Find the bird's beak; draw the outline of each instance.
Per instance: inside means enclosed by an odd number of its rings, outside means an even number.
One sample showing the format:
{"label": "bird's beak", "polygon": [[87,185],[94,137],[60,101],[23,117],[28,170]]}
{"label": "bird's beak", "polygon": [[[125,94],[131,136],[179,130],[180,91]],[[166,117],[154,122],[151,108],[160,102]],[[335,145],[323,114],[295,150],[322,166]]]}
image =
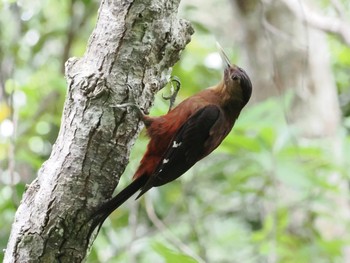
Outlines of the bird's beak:
{"label": "bird's beak", "polygon": [[228,57],[221,46],[217,41],[216,43],[217,47],[219,51],[219,53],[223,62],[225,66],[225,69],[227,69],[231,67],[232,67],[232,66]]}

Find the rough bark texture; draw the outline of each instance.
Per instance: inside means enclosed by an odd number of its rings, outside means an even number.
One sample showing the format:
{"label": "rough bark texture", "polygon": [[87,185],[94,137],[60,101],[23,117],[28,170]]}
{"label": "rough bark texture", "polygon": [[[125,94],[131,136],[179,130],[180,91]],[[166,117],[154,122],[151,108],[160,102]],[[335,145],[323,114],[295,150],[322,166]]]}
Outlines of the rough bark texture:
{"label": "rough bark texture", "polygon": [[86,240],[90,225],[86,222],[92,210],[112,194],[128,161],[129,151],[140,129],[140,125],[136,114],[112,106],[127,101],[131,98],[126,83],[132,85],[136,100],[146,111],[152,103],[154,94],[165,84],[169,76],[169,68],[178,60],[180,52],[189,41],[193,31],[188,23],[176,18],[179,0],[134,0],[110,1],[106,0],[101,3],[97,24],[90,38],[87,50],[83,58],[72,58],[66,64],[66,76],[68,84],[68,91],[63,114],[60,132],[49,159],[43,164],[36,179],[28,188],[17,211],[5,256],[5,262],[82,262],[93,240]]}

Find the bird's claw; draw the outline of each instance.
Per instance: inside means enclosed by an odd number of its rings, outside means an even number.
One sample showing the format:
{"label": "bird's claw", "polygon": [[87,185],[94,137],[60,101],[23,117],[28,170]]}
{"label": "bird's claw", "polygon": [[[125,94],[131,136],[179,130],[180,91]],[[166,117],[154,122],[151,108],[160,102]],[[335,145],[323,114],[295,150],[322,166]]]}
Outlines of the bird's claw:
{"label": "bird's claw", "polygon": [[120,104],[113,105],[112,107],[118,108],[120,109],[127,108],[131,108],[136,111],[136,112],[141,119],[143,119],[144,113],[144,109],[138,105],[135,99],[135,98],[132,86],[130,84],[126,84],[129,91],[128,93],[129,95],[129,102]]}
{"label": "bird's claw", "polygon": [[[174,76],[172,76],[170,80],[171,86],[171,94],[168,96],[164,96],[164,94],[162,94],[162,98],[165,100],[169,100],[170,101],[169,110],[169,112],[172,108],[174,104],[178,93],[181,87],[181,83],[178,77]],[[173,84],[174,82],[176,83],[175,86],[175,88]]]}

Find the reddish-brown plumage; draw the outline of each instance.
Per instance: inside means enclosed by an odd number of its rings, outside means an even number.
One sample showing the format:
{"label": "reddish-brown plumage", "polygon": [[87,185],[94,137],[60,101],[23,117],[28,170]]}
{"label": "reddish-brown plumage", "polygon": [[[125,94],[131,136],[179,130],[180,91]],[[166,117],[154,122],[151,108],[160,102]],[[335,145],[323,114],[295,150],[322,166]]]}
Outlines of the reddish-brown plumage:
{"label": "reddish-brown plumage", "polygon": [[[195,97],[191,97],[184,101],[175,108],[165,115],[158,117],[154,117],[144,116],[144,120],[147,131],[148,136],[150,137],[150,141],[147,147],[147,150],[142,159],[140,165],[138,169],[135,173],[133,179],[140,177],[142,175],[146,175],[151,176],[155,170],[163,155],[177,131],[190,116],[202,106],[204,106],[205,101],[198,102],[200,101],[193,98]],[[195,104],[189,107],[193,100]]]}
{"label": "reddish-brown plumage", "polygon": [[[133,180],[143,175],[150,176],[154,173],[165,152],[169,146],[172,139],[181,126],[196,112],[200,109],[208,105],[218,105],[224,109],[226,105],[233,108],[232,114],[227,114],[227,116],[223,119],[218,122],[226,122],[227,127],[223,133],[218,132],[216,135],[217,136],[209,146],[210,152],[216,148],[232,127],[241,110],[246,103],[239,99],[229,97],[225,100],[222,99],[226,97],[227,91],[223,80],[218,85],[204,90],[180,103],[177,107],[165,115],[158,117],[154,117],[144,116],[144,121],[150,141],[147,147],[147,150],[143,157],[137,170],[134,175]],[[219,123],[220,128],[224,124]]]}
{"label": "reddish-brown plumage", "polygon": [[163,116],[157,117],[142,116],[142,120],[145,124],[150,141],[148,145],[147,149],[133,178],[133,182],[124,189],[113,198],[101,206],[94,214],[95,219],[92,229],[101,224],[108,216],[113,211],[140,189],[137,199],[151,188],[163,185],[179,177],[190,168],[198,161],[212,152],[218,146],[231,130],[242,109],[246,104],[250,97],[252,89],[251,82],[245,71],[225,60],[227,64],[224,74],[224,78],[218,85],[208,88],[192,96],[185,100],[172,110]]}

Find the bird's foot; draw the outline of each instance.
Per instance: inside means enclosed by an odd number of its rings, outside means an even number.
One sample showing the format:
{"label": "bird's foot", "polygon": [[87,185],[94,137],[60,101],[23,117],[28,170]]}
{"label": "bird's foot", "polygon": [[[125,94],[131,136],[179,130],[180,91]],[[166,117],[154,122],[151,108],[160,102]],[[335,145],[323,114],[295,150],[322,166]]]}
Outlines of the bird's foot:
{"label": "bird's foot", "polygon": [[135,99],[134,93],[132,88],[131,85],[127,84],[127,85],[129,92],[129,102],[120,104],[113,105],[112,107],[118,108],[121,109],[126,108],[130,108],[135,111],[141,120],[143,120],[145,113],[144,115],[144,110],[138,105]]}
{"label": "bird's foot", "polygon": [[[176,99],[178,93],[181,87],[181,83],[179,78],[175,76],[172,76],[170,80],[171,86],[171,94],[168,96],[164,96],[162,93],[162,98],[165,100],[169,100],[170,104],[169,105],[169,112],[172,109]],[[173,84],[173,83],[175,83],[175,88]]]}

